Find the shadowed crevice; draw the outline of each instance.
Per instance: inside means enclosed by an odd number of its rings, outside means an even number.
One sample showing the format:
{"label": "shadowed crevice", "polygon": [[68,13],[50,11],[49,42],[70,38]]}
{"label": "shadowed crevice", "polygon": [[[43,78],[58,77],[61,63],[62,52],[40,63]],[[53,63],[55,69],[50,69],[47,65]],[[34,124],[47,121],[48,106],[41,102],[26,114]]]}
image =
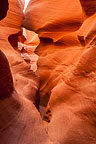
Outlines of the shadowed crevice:
{"label": "shadowed crevice", "polygon": [[0,51],[0,99],[10,96],[10,95],[13,91],[14,87],[13,89],[13,81],[11,73],[9,66],[8,61],[6,57],[2,51]]}
{"label": "shadowed crevice", "polygon": [[80,1],[82,8],[87,16],[89,16],[93,15],[96,11],[96,0],[80,0]]}
{"label": "shadowed crevice", "polygon": [[6,17],[9,6],[8,0],[1,0],[0,3],[0,20],[1,20]]}
{"label": "shadowed crevice", "polygon": [[12,47],[16,50],[18,46],[18,40],[19,32],[15,34],[11,34],[8,38],[8,40]]}

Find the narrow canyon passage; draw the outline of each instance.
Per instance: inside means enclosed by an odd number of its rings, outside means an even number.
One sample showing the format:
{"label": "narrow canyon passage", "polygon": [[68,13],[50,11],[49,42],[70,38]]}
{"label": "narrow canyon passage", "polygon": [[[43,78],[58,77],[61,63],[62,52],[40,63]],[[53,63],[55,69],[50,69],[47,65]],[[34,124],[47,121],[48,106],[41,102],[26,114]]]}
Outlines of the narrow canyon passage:
{"label": "narrow canyon passage", "polygon": [[96,144],[96,72],[96,0],[66,0],[32,0],[25,6],[26,1],[22,0],[3,0],[4,2],[0,2],[0,144]]}

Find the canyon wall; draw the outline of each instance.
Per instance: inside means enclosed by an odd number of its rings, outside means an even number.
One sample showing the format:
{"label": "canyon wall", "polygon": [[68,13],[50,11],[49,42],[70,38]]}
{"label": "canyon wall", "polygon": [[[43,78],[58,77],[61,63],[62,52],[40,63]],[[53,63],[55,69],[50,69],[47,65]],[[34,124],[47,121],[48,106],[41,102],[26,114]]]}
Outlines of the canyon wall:
{"label": "canyon wall", "polygon": [[[17,45],[19,33],[21,32],[21,25],[23,18],[23,13],[22,9],[17,0],[9,0],[9,10],[8,7],[8,1],[4,0],[4,5],[1,1],[0,4],[0,21],[0,33],[0,144],[48,144],[52,144],[49,140],[48,136],[45,131],[42,120],[39,113],[33,103],[32,100],[34,101],[36,94],[38,90],[38,77],[31,71],[30,70],[26,63],[21,56],[19,51],[17,50],[18,46]],[[27,97],[27,95],[30,96],[30,101]],[[3,16],[1,12],[3,8]]]}
{"label": "canyon wall", "polygon": [[80,143],[89,144],[94,144],[96,135],[95,119],[96,115],[96,100],[95,96],[96,94],[95,90],[96,84],[95,78],[96,74],[96,63],[95,65],[96,59],[95,55],[96,41],[96,0],[91,1],[91,0],[86,1],[84,0],[59,0],[61,1],[53,0],[55,1],[47,0],[31,0],[25,12],[25,18],[22,25],[28,29],[34,31],[38,33],[40,38],[40,44],[37,50],[37,54],[39,55],[38,68],[37,72],[40,77],[40,105],[47,107],[46,112],[44,119],[48,122],[47,128],[49,136],[52,141],[57,141],[61,144],[71,144],[75,143],[82,144]]}
{"label": "canyon wall", "polygon": [[[4,0],[4,2],[0,3],[0,72],[0,144],[96,144],[96,70],[96,0],[58,0],[30,0],[25,12],[23,14],[24,0],[9,0],[9,6],[7,0]],[[28,59],[24,59],[21,55],[24,51],[29,52],[25,49],[31,46],[36,48],[35,52],[39,57],[37,65],[37,71],[33,72],[30,68]],[[22,34],[22,26],[25,27],[28,35],[28,38]],[[18,41],[26,47],[22,46],[22,50],[18,50]]]}

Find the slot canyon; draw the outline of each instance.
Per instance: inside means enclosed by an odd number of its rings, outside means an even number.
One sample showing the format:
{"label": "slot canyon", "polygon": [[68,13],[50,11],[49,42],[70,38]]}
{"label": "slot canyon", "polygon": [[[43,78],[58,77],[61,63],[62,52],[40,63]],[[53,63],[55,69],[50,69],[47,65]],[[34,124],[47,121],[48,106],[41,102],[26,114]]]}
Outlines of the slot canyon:
{"label": "slot canyon", "polygon": [[96,0],[30,0],[25,10],[25,0],[3,0],[0,3],[0,144],[96,144]]}

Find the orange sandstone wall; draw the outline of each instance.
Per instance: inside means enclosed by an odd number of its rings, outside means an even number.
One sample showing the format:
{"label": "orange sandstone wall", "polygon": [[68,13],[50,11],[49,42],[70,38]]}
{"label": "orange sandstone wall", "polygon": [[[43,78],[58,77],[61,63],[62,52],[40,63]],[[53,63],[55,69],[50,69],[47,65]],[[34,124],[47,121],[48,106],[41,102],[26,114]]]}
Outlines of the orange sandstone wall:
{"label": "orange sandstone wall", "polygon": [[5,18],[1,21],[0,22],[0,26],[2,26],[14,28],[20,28],[21,26],[21,25],[23,18],[23,13],[20,5],[18,1],[16,0],[12,1],[14,0],[9,0],[9,8],[8,13],[6,18]]}
{"label": "orange sandstone wall", "polygon": [[[16,81],[18,84],[19,88],[21,84],[21,88],[20,91],[22,91],[22,87],[23,89],[25,84],[27,90],[27,83],[30,89],[32,89],[32,87],[30,87],[30,82],[33,87],[34,87],[34,83],[36,82],[36,80],[34,81],[35,77],[29,70],[24,61],[20,56],[19,52],[16,51],[16,46],[15,42],[17,39],[16,34],[20,31],[21,23],[23,16],[23,15],[19,6],[18,2],[16,0],[12,1],[9,1],[10,6],[8,14],[3,21],[0,21],[0,144],[17,144],[15,143],[22,144],[32,144],[52,144],[49,140],[48,136],[45,131],[42,120],[39,113],[36,109],[31,100],[29,102],[28,98],[24,98],[27,97],[25,95],[21,95],[20,92],[17,92]],[[0,8],[3,7],[3,10],[5,10],[3,14],[6,16],[6,10],[8,10],[4,7],[3,3],[0,3]],[[0,13],[0,20],[5,17],[1,15],[3,13]],[[9,40],[10,35],[12,40],[9,44],[10,38]],[[7,6],[8,2],[7,0],[6,3]],[[14,42],[14,46],[12,48],[12,46]],[[17,74],[18,76],[15,75]]]}
{"label": "orange sandstone wall", "polygon": [[[14,143],[23,144],[92,144],[96,144],[96,0],[35,0],[31,0],[25,12],[25,16],[24,16],[22,8],[17,0],[9,0],[9,7],[8,14],[0,23],[0,48],[2,52],[0,50],[0,91],[4,93],[0,93],[0,144],[16,144]],[[26,28],[34,31],[38,33],[40,40],[40,44],[36,50],[36,52],[39,56],[38,67],[38,71],[34,74],[29,68],[17,49],[18,36],[21,30],[21,24]],[[47,112],[42,116],[47,122],[42,122],[40,115],[33,104],[38,100],[38,96],[40,96],[40,104],[42,111],[45,106]]]}
{"label": "orange sandstone wall", "polygon": [[41,82],[41,97],[43,96],[45,97],[49,95],[52,88],[55,86],[62,76],[67,70],[68,72],[69,67],[75,65],[79,59],[81,55],[84,50],[84,47],[89,43],[90,43],[96,34],[96,21],[95,23],[96,16],[95,12],[96,2],[95,0],[93,1],[73,0],[59,0],[61,1],[54,0],[53,2],[49,0],[44,1],[46,0],[39,1],[35,0],[31,0],[25,12],[25,17],[22,25],[31,30],[32,30],[36,31],[41,39],[41,41],[40,45],[37,50],[39,57],[38,67],[39,66],[38,72],[40,76]]}
{"label": "orange sandstone wall", "polygon": [[95,78],[96,74],[96,58],[95,54],[96,42],[96,0],[90,1],[92,0],[58,0],[60,1],[54,0],[55,1],[47,0],[31,0],[26,10],[25,14],[25,18],[22,25],[30,30],[33,30],[38,33],[41,41],[39,46],[37,49],[37,54],[39,55],[38,70],[38,74],[40,77],[41,85],[40,89],[41,105],[45,106],[47,105],[46,113],[45,118],[48,122],[47,129],[50,139],[54,141],[58,141],[61,144],[94,144],[96,135],[95,119],[96,113],[96,94],[95,90],[96,84]]}

